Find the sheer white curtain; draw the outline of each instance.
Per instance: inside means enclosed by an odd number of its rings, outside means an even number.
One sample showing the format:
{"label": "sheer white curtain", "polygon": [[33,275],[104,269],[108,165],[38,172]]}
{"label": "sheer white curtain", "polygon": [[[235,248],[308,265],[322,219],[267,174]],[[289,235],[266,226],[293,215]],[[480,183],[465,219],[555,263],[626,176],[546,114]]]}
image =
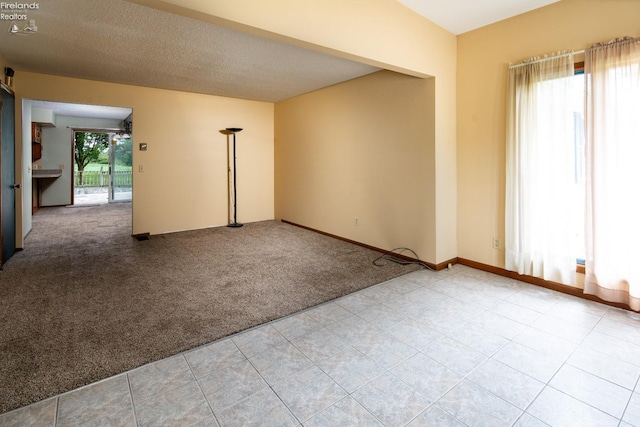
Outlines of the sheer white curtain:
{"label": "sheer white curtain", "polygon": [[576,258],[580,252],[579,229],[584,226],[580,221],[584,208],[579,198],[581,193],[576,191],[575,126],[573,95],[575,87],[573,55],[565,53],[554,57],[510,67],[508,81],[506,175],[506,234],[505,239],[506,269],[570,285],[576,282]]}
{"label": "sheer white curtain", "polygon": [[640,310],[640,39],[627,38],[595,46],[585,52],[585,68],[586,90],[585,121],[587,185],[586,202],[586,262],[585,293],[596,295],[608,301],[625,303],[635,310]]}

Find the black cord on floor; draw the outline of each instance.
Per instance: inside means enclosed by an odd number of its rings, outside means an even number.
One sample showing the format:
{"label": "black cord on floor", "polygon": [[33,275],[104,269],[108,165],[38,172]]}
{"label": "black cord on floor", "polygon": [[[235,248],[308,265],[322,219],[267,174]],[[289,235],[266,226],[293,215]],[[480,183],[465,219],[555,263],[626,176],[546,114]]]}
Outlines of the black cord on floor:
{"label": "black cord on floor", "polygon": [[379,267],[386,265],[381,260],[394,262],[398,264],[404,265],[415,264],[432,271],[436,270],[425,263],[419,260],[419,258],[415,251],[409,248],[400,247],[389,251],[393,253],[397,253],[400,255],[405,251],[411,252],[413,254],[415,261],[408,260],[404,258],[397,257],[390,254],[384,254],[374,260],[373,264]]}

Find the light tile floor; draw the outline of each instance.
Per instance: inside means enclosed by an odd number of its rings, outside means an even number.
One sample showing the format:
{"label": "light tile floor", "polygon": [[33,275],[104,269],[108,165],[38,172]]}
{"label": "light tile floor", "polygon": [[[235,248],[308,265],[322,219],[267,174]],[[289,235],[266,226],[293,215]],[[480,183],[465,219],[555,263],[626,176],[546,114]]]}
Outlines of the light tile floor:
{"label": "light tile floor", "polygon": [[0,426],[164,426],[173,425],[196,426],[384,426],[640,426],[640,315],[547,290],[463,266],[436,273],[422,270],[207,345],[0,416]]}

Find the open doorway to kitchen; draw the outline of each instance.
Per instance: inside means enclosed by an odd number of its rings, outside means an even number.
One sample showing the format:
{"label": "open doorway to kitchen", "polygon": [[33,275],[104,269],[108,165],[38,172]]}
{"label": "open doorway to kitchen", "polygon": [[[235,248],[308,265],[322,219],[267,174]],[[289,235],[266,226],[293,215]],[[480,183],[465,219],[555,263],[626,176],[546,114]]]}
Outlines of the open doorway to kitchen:
{"label": "open doorway to kitchen", "polygon": [[[22,245],[25,250],[40,250],[44,255],[68,246],[89,245],[93,249],[98,241],[107,244],[117,239],[130,237],[132,230],[132,216],[133,206],[131,168],[125,166],[132,163],[132,108],[122,107],[66,103],[42,100],[22,99],[23,134],[22,145],[23,161],[27,164],[23,169],[23,204],[21,213],[23,226]],[[102,164],[104,175],[102,180],[104,203],[93,203],[82,206],[73,204],[79,200],[75,197],[76,163],[74,154],[76,132],[88,132],[103,133],[107,135],[106,162]],[[129,177],[114,176],[111,182],[108,174],[110,164],[115,172],[128,169]],[[124,202],[125,196],[129,203],[108,203],[111,188],[111,200]],[[57,237],[52,237],[49,231],[55,231]],[[98,150],[100,155],[106,152],[103,148]]]}
{"label": "open doorway to kitchen", "polygon": [[[27,118],[37,130],[38,140],[34,140],[33,131],[28,143],[23,141],[24,149],[32,159],[32,178],[27,167],[25,181],[33,179],[33,189],[27,197],[33,200],[31,213],[35,214],[40,208],[69,206],[74,207],[82,201],[83,194],[100,193],[98,203],[94,201],[86,204],[106,204],[110,201],[132,200],[132,187],[131,168],[132,154],[131,150],[132,108],[33,100],[27,100]],[[76,158],[76,146],[84,144],[97,147],[93,156],[79,156],[88,160],[79,170]],[[98,142],[85,136],[90,134],[102,134]],[[29,229],[31,224],[30,215],[26,215],[25,222]],[[81,183],[79,173],[83,175]]]}

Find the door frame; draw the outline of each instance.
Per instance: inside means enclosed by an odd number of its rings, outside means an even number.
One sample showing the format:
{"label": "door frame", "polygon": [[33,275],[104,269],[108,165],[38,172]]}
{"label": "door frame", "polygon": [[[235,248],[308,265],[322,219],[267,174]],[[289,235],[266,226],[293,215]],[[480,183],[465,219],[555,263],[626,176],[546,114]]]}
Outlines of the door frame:
{"label": "door frame", "polygon": [[[2,207],[3,203],[2,196],[2,143],[2,123],[1,116],[3,104],[1,95],[0,97],[0,269],[4,268],[3,267],[3,261],[2,257],[3,249],[2,212]],[[0,96],[5,87],[4,83],[0,82]]]}
{"label": "door frame", "polygon": [[[110,141],[108,154],[109,158],[109,172],[108,195],[108,203],[123,203],[132,202],[133,192],[131,188],[131,199],[125,199],[117,200],[115,196],[115,192],[116,186],[115,187],[116,173],[116,148],[118,144],[118,135],[114,135],[112,140]],[[133,135],[125,130],[123,134],[127,134],[130,136],[127,138],[121,138],[120,141],[125,140],[131,140]],[[131,177],[133,180],[133,164],[131,164]],[[131,145],[131,149],[133,152],[133,145]]]}
{"label": "door frame", "polygon": [[[74,195],[75,197],[75,132],[89,132],[96,133],[115,134],[124,132],[124,129],[116,128],[94,128],[72,127],[71,140],[71,164],[74,171],[74,175],[72,176],[71,183],[70,194],[71,192],[71,205],[75,205]],[[111,145],[111,141],[109,141],[109,146]]]}
{"label": "door frame", "polygon": [[[4,251],[3,242],[2,212],[3,202],[2,192],[4,185],[2,178],[2,120],[0,119],[0,271],[3,267],[3,249]],[[14,173],[13,184],[15,184],[15,129],[15,93],[11,87],[0,81],[0,94],[5,91],[14,98],[14,139],[13,143],[14,147],[14,156],[13,160]],[[14,186],[12,191],[14,200],[13,224],[14,230],[14,240],[16,235],[16,215],[15,190],[18,188]],[[3,106],[2,98],[0,95],[0,118]],[[15,242],[14,243],[14,254],[16,249],[17,250]]]}

